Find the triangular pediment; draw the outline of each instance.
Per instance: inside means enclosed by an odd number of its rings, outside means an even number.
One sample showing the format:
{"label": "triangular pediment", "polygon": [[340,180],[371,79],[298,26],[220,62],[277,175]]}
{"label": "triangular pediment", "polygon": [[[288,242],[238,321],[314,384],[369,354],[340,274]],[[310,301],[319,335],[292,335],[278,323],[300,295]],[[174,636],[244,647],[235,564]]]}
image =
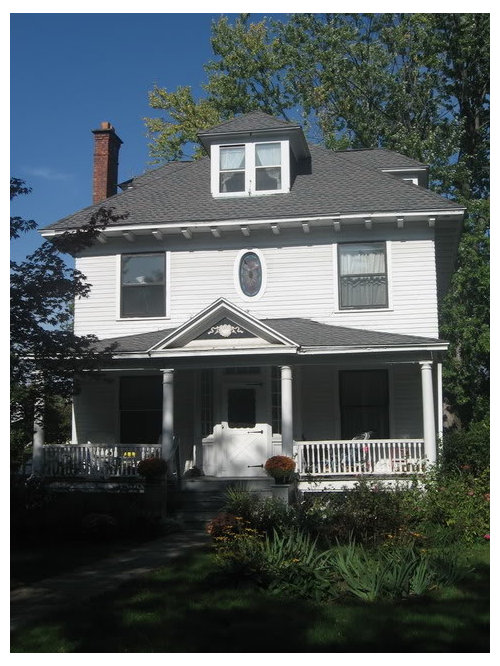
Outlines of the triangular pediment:
{"label": "triangular pediment", "polygon": [[196,351],[247,349],[280,348],[294,348],[298,346],[291,340],[225,299],[221,298],[202,311],[171,333],[148,351],[153,354],[172,349],[197,352]]}

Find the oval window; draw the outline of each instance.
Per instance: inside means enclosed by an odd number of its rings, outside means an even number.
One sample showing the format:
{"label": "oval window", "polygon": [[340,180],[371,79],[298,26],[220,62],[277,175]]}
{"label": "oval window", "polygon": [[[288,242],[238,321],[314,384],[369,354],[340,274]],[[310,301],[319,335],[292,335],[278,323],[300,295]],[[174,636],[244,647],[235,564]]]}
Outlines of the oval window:
{"label": "oval window", "polygon": [[239,277],[240,287],[242,291],[246,296],[251,297],[256,296],[262,288],[262,267],[260,257],[254,252],[247,252],[241,257],[239,269]]}

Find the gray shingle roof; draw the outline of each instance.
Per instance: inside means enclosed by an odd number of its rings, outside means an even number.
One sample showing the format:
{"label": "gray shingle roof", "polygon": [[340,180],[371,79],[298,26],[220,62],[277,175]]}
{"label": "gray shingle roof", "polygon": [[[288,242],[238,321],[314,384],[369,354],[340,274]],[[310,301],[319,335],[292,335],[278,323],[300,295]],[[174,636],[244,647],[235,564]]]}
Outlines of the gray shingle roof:
{"label": "gray shingle roof", "polygon": [[291,128],[300,128],[300,126],[275,117],[265,113],[259,110],[255,110],[246,114],[232,118],[214,127],[199,133],[200,136],[210,136],[220,134],[226,134],[234,132],[248,132],[252,131]]}
{"label": "gray shingle roof", "polygon": [[351,149],[353,150],[338,151],[337,154],[354,164],[365,167],[379,169],[395,169],[408,168],[408,169],[425,167],[428,166],[418,161],[396,152],[384,149]]}
{"label": "gray shingle roof", "polygon": [[215,222],[221,220],[256,220],[320,216],[357,213],[368,214],[375,212],[402,213],[406,211],[457,210],[460,206],[431,191],[401,181],[370,166],[366,167],[346,158],[344,153],[337,153],[318,146],[310,145],[311,167],[296,175],[290,192],[268,196],[214,198],[210,192],[210,161],[208,157],[192,162],[177,163],[177,169],[168,164],[136,179],[132,188],[111,197],[104,202],[90,206],[51,225],[46,229],[59,230],[76,228],[84,224],[97,209],[104,205],[114,208],[116,213],[129,213],[125,223],[131,226],[145,224],[187,224],[194,222]]}
{"label": "gray shingle roof", "polygon": [[[302,347],[385,347],[424,346],[443,342],[438,339],[374,331],[329,325],[307,319],[297,318],[282,318],[280,319],[263,319],[262,323],[280,333]],[[145,352],[165,338],[177,329],[165,329],[159,331],[137,334],[116,338],[104,339],[99,342],[99,349],[112,343],[116,344],[115,353]]]}

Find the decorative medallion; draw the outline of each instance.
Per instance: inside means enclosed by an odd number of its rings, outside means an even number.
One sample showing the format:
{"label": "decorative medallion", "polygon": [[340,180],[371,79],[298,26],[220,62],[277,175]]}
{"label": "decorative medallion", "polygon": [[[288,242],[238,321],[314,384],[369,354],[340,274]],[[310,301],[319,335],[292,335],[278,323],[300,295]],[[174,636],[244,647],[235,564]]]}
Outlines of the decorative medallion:
{"label": "decorative medallion", "polygon": [[245,333],[239,326],[235,326],[230,324],[221,324],[217,326],[213,326],[208,332],[208,335],[218,334],[220,336],[224,338],[229,338],[233,334],[241,333]]}
{"label": "decorative medallion", "polygon": [[254,335],[226,317],[225,317],[212,326],[196,339],[205,339],[214,338],[218,339],[239,338],[248,338],[255,337]]}

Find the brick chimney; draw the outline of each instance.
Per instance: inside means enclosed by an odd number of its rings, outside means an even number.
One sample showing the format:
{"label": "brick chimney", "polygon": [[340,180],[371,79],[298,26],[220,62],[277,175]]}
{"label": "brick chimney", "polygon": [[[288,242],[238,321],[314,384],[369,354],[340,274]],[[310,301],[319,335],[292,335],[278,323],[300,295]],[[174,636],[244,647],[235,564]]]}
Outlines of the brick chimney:
{"label": "brick chimney", "polygon": [[92,130],[94,137],[93,189],[93,204],[98,203],[117,193],[118,169],[118,154],[122,142],[109,122],[102,122],[99,129]]}

